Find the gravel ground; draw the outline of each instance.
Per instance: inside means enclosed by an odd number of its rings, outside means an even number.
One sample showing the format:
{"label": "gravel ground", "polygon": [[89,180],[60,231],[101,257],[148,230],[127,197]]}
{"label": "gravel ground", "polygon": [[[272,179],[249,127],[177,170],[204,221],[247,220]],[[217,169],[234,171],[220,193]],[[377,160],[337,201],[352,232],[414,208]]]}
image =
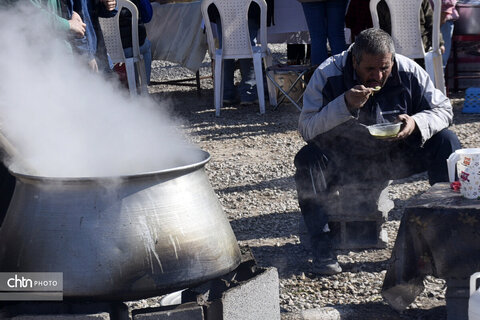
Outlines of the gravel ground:
{"label": "gravel ground", "polygon": [[[268,104],[266,114],[260,116],[258,106],[235,106],[222,108],[220,118],[214,116],[212,78],[202,79],[200,96],[194,87],[186,86],[154,85],[149,88],[151,96],[159,101],[169,101],[172,113],[181,121],[182,126],[194,143],[211,154],[211,160],[206,166],[210,181],[230,221],[240,246],[250,247],[259,265],[277,267],[280,278],[280,305],[283,319],[289,319],[302,312],[304,316],[316,310],[317,319],[321,309],[325,314],[325,320],[341,314],[341,319],[446,319],[445,281],[430,276],[425,279],[426,289],[406,311],[400,314],[391,309],[381,297],[380,291],[404,207],[409,201],[429,188],[425,173],[405,179],[394,181],[389,188],[389,197],[396,203],[385,225],[389,238],[387,249],[353,250],[339,250],[339,261],[344,271],[340,274],[327,277],[317,277],[311,273],[311,254],[300,244],[298,229],[299,209],[296,196],[293,159],[296,153],[305,143],[297,132],[298,110],[291,105],[282,105],[275,111]],[[464,93],[460,92],[451,96],[455,111],[453,130],[459,135],[464,147],[480,147],[480,115],[461,114]],[[154,61],[152,80],[176,79],[194,76],[190,71],[162,61]],[[281,61],[285,58],[286,45],[272,47],[275,58]],[[130,303],[134,307],[158,304],[158,297]],[[210,65],[206,59],[200,71],[202,76],[210,76]]]}

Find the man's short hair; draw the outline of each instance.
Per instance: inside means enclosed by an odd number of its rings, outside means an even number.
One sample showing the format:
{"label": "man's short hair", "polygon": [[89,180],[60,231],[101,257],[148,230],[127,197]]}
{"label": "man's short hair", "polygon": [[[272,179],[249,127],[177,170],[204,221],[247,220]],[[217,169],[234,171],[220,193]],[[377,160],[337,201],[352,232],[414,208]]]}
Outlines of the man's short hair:
{"label": "man's short hair", "polygon": [[360,63],[363,54],[376,55],[382,55],[392,53],[392,61],[395,54],[395,50],[393,40],[390,35],[386,32],[380,29],[376,28],[370,28],[365,30],[364,30],[358,34],[352,47],[352,54],[355,59],[357,63]]}

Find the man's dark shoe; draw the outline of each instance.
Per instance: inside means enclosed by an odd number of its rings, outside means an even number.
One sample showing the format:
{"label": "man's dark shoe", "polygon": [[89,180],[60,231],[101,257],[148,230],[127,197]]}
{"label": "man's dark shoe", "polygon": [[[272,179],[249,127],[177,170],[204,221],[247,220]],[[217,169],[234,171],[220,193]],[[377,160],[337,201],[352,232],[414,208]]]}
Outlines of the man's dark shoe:
{"label": "man's dark shoe", "polygon": [[229,106],[230,105],[235,105],[239,103],[239,99],[237,98],[225,99],[224,97],[223,101],[223,105]]}
{"label": "man's dark shoe", "polygon": [[258,104],[258,98],[256,94],[246,94],[242,96],[241,95],[240,101],[240,105],[245,105]]}
{"label": "man's dark shoe", "polygon": [[342,269],[335,258],[326,258],[324,259],[314,259],[313,261],[312,272],[319,275],[332,275],[337,274],[342,272]]}
{"label": "man's dark shoe", "polygon": [[240,105],[247,105],[258,104],[259,100],[258,102],[258,99],[253,99],[255,100],[242,100],[240,101]]}

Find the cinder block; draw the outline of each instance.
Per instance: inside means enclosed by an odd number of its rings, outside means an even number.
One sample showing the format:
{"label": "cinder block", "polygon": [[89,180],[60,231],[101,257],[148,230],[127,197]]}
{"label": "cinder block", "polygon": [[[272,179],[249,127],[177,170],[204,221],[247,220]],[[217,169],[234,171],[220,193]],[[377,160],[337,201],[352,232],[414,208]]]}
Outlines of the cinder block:
{"label": "cinder block", "polygon": [[386,248],[388,241],[388,237],[387,233],[383,228],[383,220],[368,220],[361,216],[352,216],[347,220],[342,218],[338,219],[332,218],[328,224],[333,235],[333,247],[337,249],[349,249],[372,248]]}
{"label": "cinder block", "polygon": [[47,315],[43,314],[35,315],[21,315],[10,318],[5,319],[20,320],[110,320],[110,316],[109,313],[103,312],[104,313],[90,314],[77,314],[73,315],[65,314]]}
{"label": "cinder block", "polygon": [[[389,211],[394,207],[394,202],[388,198],[388,182],[385,186],[377,186],[370,188],[360,184],[344,186],[339,190],[331,193],[331,198],[337,198],[328,212],[329,221],[328,225],[333,241],[333,247],[337,249],[386,248],[388,241],[388,234],[383,228],[383,223],[387,220]],[[299,234],[302,244],[308,249],[310,249],[310,239],[302,217],[299,219]]]}
{"label": "cinder block", "polygon": [[204,319],[202,307],[197,304],[198,303],[190,302],[178,305],[158,307],[159,308],[152,308],[137,310],[132,310],[132,316],[133,320],[202,320]]}
{"label": "cinder block", "polygon": [[280,319],[279,291],[279,281],[277,269],[273,267],[269,268],[258,268],[255,276],[245,281],[240,282],[238,285],[224,292],[221,299],[214,300],[211,305],[207,307],[207,319],[240,320],[256,320],[260,319],[265,320],[276,320]]}
{"label": "cinder block", "polygon": [[282,320],[337,320],[341,320],[342,317],[339,311],[331,307],[322,307],[324,308],[319,308],[300,310],[299,311],[282,314]]}

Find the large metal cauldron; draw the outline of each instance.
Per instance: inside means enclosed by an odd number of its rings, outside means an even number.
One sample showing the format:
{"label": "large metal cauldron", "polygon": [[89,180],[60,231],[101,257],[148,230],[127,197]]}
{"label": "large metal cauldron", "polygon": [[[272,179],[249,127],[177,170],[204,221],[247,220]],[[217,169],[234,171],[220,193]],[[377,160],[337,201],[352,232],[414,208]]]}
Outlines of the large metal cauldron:
{"label": "large metal cauldron", "polygon": [[17,179],[16,188],[8,211],[0,232],[0,272],[64,272],[64,298],[73,298],[117,300],[132,300],[162,294],[220,276],[236,268],[240,262],[240,251],[234,234],[205,173],[204,166],[210,159],[209,154],[199,150],[203,160],[194,164],[162,171],[123,177],[117,181],[89,178],[54,178],[31,176],[13,173]]}

